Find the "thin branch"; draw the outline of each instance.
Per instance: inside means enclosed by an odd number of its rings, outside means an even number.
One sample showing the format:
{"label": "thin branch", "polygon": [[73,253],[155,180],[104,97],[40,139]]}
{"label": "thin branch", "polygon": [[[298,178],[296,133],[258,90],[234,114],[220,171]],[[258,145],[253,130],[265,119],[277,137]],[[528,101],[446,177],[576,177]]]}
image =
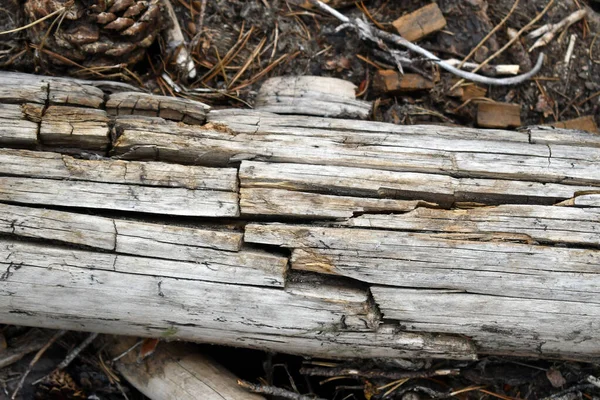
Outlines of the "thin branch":
{"label": "thin branch", "polygon": [[272,386],[258,384],[254,384],[249,382],[238,379],[237,383],[242,387],[252,392],[257,393],[280,397],[291,400],[326,400],[316,396],[304,395],[293,392],[280,388]]}
{"label": "thin branch", "polygon": [[323,10],[334,16],[342,22],[342,27],[351,27],[357,30],[361,38],[370,40],[377,44],[383,49],[389,51],[383,42],[384,41],[406,48],[425,57],[430,61],[436,64],[441,68],[461,78],[470,80],[474,82],[490,85],[499,85],[503,86],[519,84],[529,79],[535,75],[541,70],[545,57],[542,52],[539,56],[536,65],[532,70],[524,74],[507,78],[492,78],[469,72],[463,71],[448,64],[432,53],[425,49],[397,35],[386,32],[373,27],[359,19],[353,21],[336,10],[318,0],[310,0]]}

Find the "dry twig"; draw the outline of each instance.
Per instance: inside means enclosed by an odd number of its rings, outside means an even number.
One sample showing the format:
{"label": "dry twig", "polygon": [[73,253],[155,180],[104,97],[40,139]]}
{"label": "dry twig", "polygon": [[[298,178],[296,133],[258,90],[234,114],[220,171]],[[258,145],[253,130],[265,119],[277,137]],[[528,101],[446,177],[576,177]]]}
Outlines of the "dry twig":
{"label": "dry twig", "polygon": [[368,378],[383,378],[397,380],[409,378],[409,379],[418,378],[429,378],[435,376],[440,376],[457,375],[460,371],[456,369],[433,370],[419,371],[402,371],[398,372],[375,370],[361,370],[349,368],[327,368],[313,367],[311,368],[301,368],[300,371],[301,375],[330,377],[343,376],[348,376]]}
{"label": "dry twig", "polygon": [[53,343],[67,332],[64,330],[60,330],[55,333],[48,341],[45,346],[41,348],[30,362],[28,367],[21,377],[16,388],[15,389],[11,397],[11,400],[15,399],[22,387],[27,377],[35,365],[46,351],[51,347]]}
{"label": "dry twig", "polygon": [[[461,78],[470,80],[474,82],[491,85],[514,85],[519,84],[529,79],[539,72],[543,64],[545,54],[541,53],[534,68],[530,71],[524,74],[518,76],[507,78],[492,78],[469,72],[463,71],[448,64],[432,53],[425,49],[397,35],[389,33],[373,27],[364,21],[359,19],[351,20],[336,10],[318,0],[310,0],[323,10],[329,13],[344,23],[338,29],[350,27],[358,31],[362,39],[367,39],[375,43],[381,48],[394,56],[394,54],[383,41],[403,47],[423,56],[429,61],[433,62],[441,68]],[[399,69],[402,72],[400,64]]]}
{"label": "dry twig", "polygon": [[586,9],[581,9],[571,14],[556,24],[547,24],[533,31],[527,35],[527,39],[534,39],[541,36],[530,48],[529,52],[539,47],[545,46],[553,39],[556,34],[564,29],[568,29],[573,24],[584,18],[587,12]]}
{"label": "dry twig", "polygon": [[252,392],[257,393],[264,394],[272,396],[276,396],[287,399],[292,400],[325,400],[325,399],[315,396],[298,394],[284,389],[272,386],[258,384],[254,384],[249,382],[238,379],[237,383],[242,387]]}

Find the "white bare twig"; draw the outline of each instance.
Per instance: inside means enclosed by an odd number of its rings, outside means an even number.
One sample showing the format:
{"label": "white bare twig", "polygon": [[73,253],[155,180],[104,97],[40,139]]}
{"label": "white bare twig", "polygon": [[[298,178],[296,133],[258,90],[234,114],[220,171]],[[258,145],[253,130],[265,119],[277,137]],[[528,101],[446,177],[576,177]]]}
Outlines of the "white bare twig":
{"label": "white bare twig", "polygon": [[524,74],[507,78],[492,78],[461,70],[445,62],[435,55],[427,50],[397,35],[386,32],[371,26],[366,22],[359,19],[351,20],[336,10],[318,0],[310,0],[316,5],[323,10],[332,15],[341,21],[345,27],[351,27],[357,31],[363,40],[369,40],[375,43],[383,50],[389,51],[385,42],[406,48],[414,52],[423,56],[428,60],[436,64],[441,68],[461,78],[488,85],[514,85],[519,84],[529,79],[539,72],[543,64],[545,57],[542,52],[539,56],[536,65],[532,70]]}
{"label": "white bare twig", "polygon": [[573,24],[584,18],[587,13],[586,9],[582,9],[574,12],[556,24],[547,24],[533,31],[527,35],[527,39],[534,39],[540,37],[530,48],[529,52],[537,48],[547,45],[553,39],[556,34],[564,29],[568,29]]}
{"label": "white bare twig", "polygon": [[164,33],[169,50],[174,51],[175,57],[175,65],[179,71],[188,79],[194,79],[197,73],[193,59],[191,57],[185,44],[185,39],[173,7],[169,0],[162,0],[166,10],[166,16],[170,22],[170,26]]}

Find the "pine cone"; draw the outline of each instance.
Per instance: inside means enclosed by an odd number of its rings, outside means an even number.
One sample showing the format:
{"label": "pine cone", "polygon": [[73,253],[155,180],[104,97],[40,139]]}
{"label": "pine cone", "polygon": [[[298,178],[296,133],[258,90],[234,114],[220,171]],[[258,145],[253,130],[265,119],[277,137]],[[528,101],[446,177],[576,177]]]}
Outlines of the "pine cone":
{"label": "pine cone", "polygon": [[43,43],[43,48],[53,53],[40,52],[40,57],[57,65],[74,66],[69,60],[87,67],[98,67],[124,64],[131,66],[142,59],[146,50],[154,41],[164,26],[159,0],[26,0],[24,7],[26,17],[30,23],[65,7],[65,12],[35,25],[29,31],[29,40],[38,46]]}

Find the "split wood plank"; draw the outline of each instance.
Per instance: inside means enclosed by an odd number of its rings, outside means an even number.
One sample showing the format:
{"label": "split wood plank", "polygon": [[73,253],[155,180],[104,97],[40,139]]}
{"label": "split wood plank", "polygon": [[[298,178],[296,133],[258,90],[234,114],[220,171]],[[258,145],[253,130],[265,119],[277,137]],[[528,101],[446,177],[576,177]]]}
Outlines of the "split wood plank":
{"label": "split wood plank", "polygon": [[25,105],[13,104],[0,104],[0,146],[5,146],[31,148],[35,147],[37,143],[37,138],[39,123],[27,119],[24,109]]}
{"label": "split wood plank", "polygon": [[144,93],[134,92],[121,92],[110,95],[106,103],[107,112],[112,115],[132,115],[130,114],[160,117],[168,120],[181,121],[187,124],[203,124],[206,120],[206,115],[210,109],[210,106],[199,102],[181,98],[177,98],[166,96],[161,96]]}
{"label": "split wood plank", "polygon": [[571,302],[490,296],[449,291],[403,289],[383,286],[373,286],[371,290],[385,317],[402,321],[403,326],[409,330],[444,332],[449,331],[461,333],[474,339],[482,352],[493,354],[505,354],[510,353],[521,356],[544,357],[548,358],[570,354],[576,358],[593,359],[600,356],[600,350],[597,345],[600,331],[600,304],[593,304],[582,302]]}
{"label": "split wood plank", "polygon": [[596,193],[587,193],[583,192],[572,199],[565,200],[564,202],[559,203],[559,205],[564,206],[587,207],[600,207],[600,193],[594,192]]}
{"label": "split wood plank", "polygon": [[[21,242],[4,242],[2,246],[2,252],[7,256],[3,275],[6,281],[22,265],[39,268],[67,266],[72,267],[76,270],[83,269],[90,269],[94,271],[110,271],[116,274],[123,274],[148,275],[206,282],[216,282],[240,285],[252,285],[268,287],[283,287],[287,259],[260,252],[225,252],[206,249],[204,257],[199,257],[193,262],[186,262],[118,254],[102,253],[92,251],[68,249]],[[39,258],[41,249],[45,251],[43,259]]]}
{"label": "split wood plank", "polygon": [[580,186],[520,181],[484,179],[454,178],[446,175],[388,171],[371,169],[335,166],[280,163],[266,163],[250,161],[242,161],[239,171],[240,186],[244,188],[263,188],[282,189],[331,195],[359,197],[388,198],[410,200],[422,200],[439,204],[443,207],[449,207],[458,202],[476,202],[490,204],[515,203],[551,205],[573,197],[576,193],[594,190],[594,186]]}
{"label": "split wood plank", "polygon": [[502,296],[600,303],[600,273],[596,267],[600,261],[600,251],[596,249],[569,249],[508,242],[500,239],[516,240],[518,236],[450,235],[358,229],[350,229],[274,224],[249,224],[246,229],[245,242],[274,245],[294,249],[292,255],[292,268],[348,277],[367,283],[393,286],[464,290],[468,292]]}
{"label": "split wood plank", "polygon": [[[171,224],[148,223],[144,222],[109,218],[92,215],[11,205],[0,203],[0,232],[26,238],[43,239],[104,250],[114,251],[118,253],[196,262],[203,262],[216,254],[207,250],[224,250],[228,252],[239,252],[242,246],[242,233],[227,228],[219,229],[202,226],[183,226]],[[280,263],[280,258],[274,256],[272,263]]]}
{"label": "split wood plank", "polygon": [[184,188],[195,190],[213,190],[234,192],[238,191],[237,170],[233,168],[210,168],[197,166],[151,162],[140,162],[109,159],[91,160],[80,159],[52,152],[5,149],[0,149],[0,175],[40,178],[76,180],[130,185]]}
{"label": "split wood plank", "polygon": [[121,336],[107,340],[107,351],[114,357],[127,353],[114,364],[117,370],[123,375],[126,380],[151,400],[167,400],[171,399],[186,400],[264,400],[263,396],[251,393],[240,387],[237,383],[237,378],[227,369],[210,357],[202,354],[198,346],[188,343],[159,343],[154,352],[140,362],[138,359],[139,351],[126,352],[137,343],[135,338]]}
{"label": "split wood plank", "polygon": [[392,23],[400,35],[409,41],[417,41],[430,34],[438,31],[442,29],[446,26],[446,21],[440,9],[436,3],[432,3],[415,11],[399,18]]}
{"label": "split wood plank", "polygon": [[53,206],[85,208],[139,212],[169,215],[219,217],[235,217],[239,215],[238,198],[237,193],[207,190],[193,190],[182,188],[169,188],[101,183],[81,181],[65,181],[50,179],[24,179],[20,177],[0,177],[0,201],[12,202],[22,204],[31,204]]}
{"label": "split wood plank", "polygon": [[392,326],[378,328],[377,313],[368,300],[367,293],[361,290],[316,283],[289,283],[282,289],[209,282],[197,279],[175,279],[154,270],[131,270],[128,262],[116,271],[112,267],[113,259],[104,260],[102,253],[95,253],[96,259],[85,264],[77,261],[72,249],[60,249],[37,244],[29,245],[30,253],[24,254],[18,251],[24,245],[17,242],[4,241],[0,249],[0,270],[6,271],[0,281],[0,318],[6,323],[111,333],[175,339],[269,349],[297,354],[328,356],[336,358],[381,356],[392,357],[418,353],[455,358],[473,358],[473,347],[467,340],[454,337],[396,333]]}
{"label": "split wood plank", "polygon": [[600,135],[587,132],[576,131],[568,129],[550,128],[542,126],[534,127],[528,129],[531,143],[538,144],[546,144],[550,145],[554,144],[569,145],[576,145],[584,147],[600,147]]}
{"label": "split wood plank", "polygon": [[[502,130],[480,129],[464,127],[458,128],[440,125],[399,125],[380,122],[305,116],[301,117],[290,115],[279,115],[262,111],[237,109],[233,110],[223,109],[225,110],[212,110],[208,116],[208,122],[225,125],[237,133],[272,134],[283,134],[303,136],[337,138],[352,135],[360,135],[360,137],[370,137],[374,141],[382,142],[399,137],[425,138],[429,140],[440,139],[463,139],[508,142],[529,143],[528,133]],[[569,131],[564,131],[565,142],[570,138]],[[579,144],[578,134],[575,138],[575,145]]]}
{"label": "split wood plank", "polygon": [[376,214],[362,215],[348,220],[343,224],[350,227],[371,228],[419,232],[418,231],[460,233],[512,233],[525,235],[533,241],[554,244],[566,244],[593,247],[600,247],[600,209],[586,208],[564,208],[552,206],[514,205],[501,205],[493,207],[482,207],[465,210],[442,210],[421,207],[403,214]]}
{"label": "split wood plank", "polygon": [[494,178],[553,183],[600,185],[600,178],[596,172],[600,154],[595,149],[560,145],[524,145],[512,142],[507,143],[475,140],[441,139],[434,141],[407,136],[386,134],[382,138],[355,132],[343,135],[330,131],[326,132],[328,137],[301,137],[294,134],[233,134],[229,131],[204,128],[191,132],[179,130],[174,125],[167,134],[165,125],[130,125],[121,127],[121,134],[114,143],[114,153],[125,159],[156,159],[215,166],[226,166],[231,163],[249,159],[264,161],[344,166],[399,171],[433,173],[471,178]]}
{"label": "split wood plank", "polygon": [[27,74],[7,72],[3,72],[0,76],[0,103],[36,103],[46,105],[68,105],[95,108],[100,108],[104,103],[104,92],[100,89],[84,81],[73,79],[50,77]]}
{"label": "split wood plank", "polygon": [[521,107],[517,104],[481,102],[477,104],[477,125],[484,128],[515,128],[521,126]]}
{"label": "split wood plank", "polygon": [[102,152],[106,152],[110,142],[109,135],[109,119],[105,111],[100,109],[76,107],[64,106],[49,106],[43,116],[40,128],[40,138],[43,144],[52,147],[60,148],[64,147],[76,149],[77,153],[82,150],[90,150]]}
{"label": "split wood plank", "polygon": [[404,212],[412,210],[425,203],[417,200],[410,201],[387,199],[374,199],[355,197],[327,195],[275,189],[255,188],[249,189],[243,187],[240,191],[240,211],[242,215],[257,216],[274,216],[310,219],[338,219],[349,218],[357,214],[368,212],[382,213],[393,212]]}
{"label": "split wood plank", "polygon": [[355,87],[351,82],[329,77],[309,76],[292,76],[290,77],[277,77],[271,78],[264,82],[259,90],[254,107],[260,110],[282,114],[311,115],[344,118],[352,118],[365,119],[369,116],[372,103],[355,99]]}
{"label": "split wood plank", "polygon": [[[173,166],[173,170],[182,175],[188,172],[195,172],[191,179],[187,177],[181,183],[173,183],[174,176],[169,176],[170,165],[146,163],[131,164],[120,162],[100,160],[78,160],[54,153],[34,152],[26,150],[0,150],[0,176],[0,196],[0,200],[24,204],[41,204],[51,206],[78,207],[141,212],[157,214],[216,217],[235,217],[239,215],[238,196],[236,192],[211,189],[190,189],[185,186],[202,182],[203,175],[218,175],[221,170],[213,172],[205,168]],[[218,178],[213,179],[218,189],[237,187],[235,170],[230,170],[229,175],[229,182],[225,181],[228,172],[223,175],[224,183],[219,182]],[[144,170],[149,171],[149,179],[147,184]],[[172,183],[167,187],[159,186],[166,181]],[[111,176],[116,176],[115,183],[111,183]],[[129,164],[133,167],[131,171],[127,171]]]}
{"label": "split wood plank", "polygon": [[[116,162],[112,160],[79,160],[54,153],[36,152],[24,150],[0,150],[0,176],[0,196],[0,200],[22,204],[39,204],[43,205],[116,210],[188,216],[208,216],[235,217],[239,215],[238,195],[236,191],[223,191],[237,187],[236,170],[224,171],[222,181],[219,176],[222,170],[213,170],[189,166],[185,167],[167,164]],[[198,190],[193,185],[206,185],[212,181],[216,189],[209,187]],[[185,177],[181,182],[174,181],[177,175]],[[170,177],[170,170],[176,172]],[[191,178],[184,175],[191,172]],[[203,180],[204,175],[211,179]],[[132,169],[128,171],[130,164]]]}

